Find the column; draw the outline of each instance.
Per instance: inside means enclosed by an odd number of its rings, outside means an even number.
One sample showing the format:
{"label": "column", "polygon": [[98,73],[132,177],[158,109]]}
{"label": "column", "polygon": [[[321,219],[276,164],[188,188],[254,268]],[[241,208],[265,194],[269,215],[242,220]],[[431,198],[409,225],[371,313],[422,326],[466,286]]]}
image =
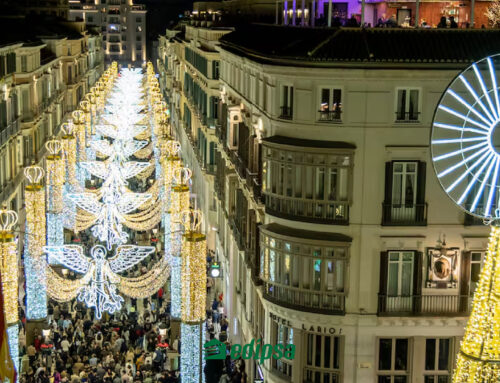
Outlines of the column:
{"label": "column", "polygon": [[283,20],[284,25],[288,25],[288,0],[285,0],[284,3],[284,16]]}
{"label": "column", "polygon": [[329,0],[328,7],[327,25],[329,27],[331,27],[332,15],[332,0]]}
{"label": "column", "polygon": [[420,0],[416,0],[416,5],[415,22],[415,26],[417,29],[420,25],[420,15],[419,17],[420,11],[419,9],[420,5]]}
{"label": "column", "polygon": [[365,0],[362,0],[361,5],[361,27],[363,27],[365,23]]}
{"label": "column", "polygon": [[475,27],[474,12],[475,4],[475,0],[471,0],[470,5],[471,9],[470,10],[470,27],[473,28]]}
{"label": "column", "polygon": [[305,0],[302,0],[302,4],[301,9],[302,13],[301,18],[301,25],[304,26],[305,26]]}
{"label": "column", "polygon": [[309,24],[313,27],[315,26],[316,12],[316,0],[312,0],[312,5],[311,20],[311,24]]}
{"label": "column", "polygon": [[297,12],[296,1],[298,0],[292,0],[293,6],[292,21],[292,25],[296,26],[296,16]]}

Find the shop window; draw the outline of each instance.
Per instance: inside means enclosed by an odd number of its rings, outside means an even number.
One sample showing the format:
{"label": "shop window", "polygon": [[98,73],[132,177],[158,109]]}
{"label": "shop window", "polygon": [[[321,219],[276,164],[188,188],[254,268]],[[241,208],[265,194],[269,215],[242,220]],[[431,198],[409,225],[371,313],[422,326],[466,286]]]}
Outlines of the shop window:
{"label": "shop window", "polygon": [[321,382],[337,383],[341,383],[341,370],[342,340],[340,336],[330,336],[308,333],[306,336],[306,364],[304,368],[305,377],[305,381],[323,383]]}
{"label": "shop window", "polygon": [[405,338],[380,338],[378,344],[378,362],[377,383],[409,383],[409,339]]}
{"label": "shop window", "polygon": [[473,251],[470,255],[470,271],[469,292],[469,296],[472,297],[478,285],[481,268],[484,260],[484,252],[477,252]]}
{"label": "shop window", "polygon": [[[293,328],[288,327],[277,323],[272,320],[272,332],[274,340],[273,344],[282,344],[284,350],[289,345],[293,345]],[[292,365],[287,359],[283,358],[277,360],[273,358],[272,361],[272,366],[273,370],[283,375],[290,377],[292,376]]]}

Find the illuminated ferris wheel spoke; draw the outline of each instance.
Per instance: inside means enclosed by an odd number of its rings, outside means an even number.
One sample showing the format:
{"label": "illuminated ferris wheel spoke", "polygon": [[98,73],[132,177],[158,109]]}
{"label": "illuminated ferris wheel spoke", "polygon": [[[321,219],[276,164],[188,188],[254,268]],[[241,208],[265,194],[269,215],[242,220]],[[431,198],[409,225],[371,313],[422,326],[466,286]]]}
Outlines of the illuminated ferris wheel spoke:
{"label": "illuminated ferris wheel spoke", "polygon": [[487,60],[489,69],[492,84],[493,90],[495,97],[496,107],[497,111],[500,111],[500,102],[498,92],[498,88],[496,78],[496,72],[493,66],[493,62],[489,56]]}
{"label": "illuminated ferris wheel spoke", "polygon": [[487,101],[491,111],[495,117],[495,120],[498,119],[498,112],[494,106],[493,106],[489,93],[486,89],[486,87],[482,76],[478,69],[477,64],[474,63],[472,67],[473,67],[476,77],[480,83],[481,88],[484,95]]}
{"label": "illuminated ferris wheel spoke", "polygon": [[462,149],[453,152],[447,153],[437,157],[434,157],[434,161],[438,161],[455,156],[461,154],[465,153],[472,150],[479,148],[482,146],[488,146],[487,142],[481,142],[481,143]]}
{"label": "illuminated ferris wheel spoke", "polygon": [[473,96],[475,100],[481,107],[483,111],[488,117],[489,118],[491,123],[492,123],[496,120],[495,119],[489,112],[475,91],[467,80],[463,75],[458,76],[460,79],[469,91],[469,93]]}
{"label": "illuminated ferris wheel spoke", "polygon": [[450,89],[446,92],[452,96],[463,105],[471,112],[481,119],[483,122],[489,125],[492,121],[487,120],[483,115],[476,111],[472,105],[471,105],[456,93],[452,90]]}
{"label": "illuminated ferris wheel spoke", "polygon": [[490,157],[493,156],[491,153],[487,152],[470,167],[454,182],[446,189],[446,192],[449,193],[454,190],[455,187],[461,182],[462,182],[465,177],[469,174],[478,166],[484,162],[482,162],[484,158],[484,157],[488,156],[487,160],[485,161],[489,161]]}
{"label": "illuminated ferris wheel spoke", "polygon": [[468,122],[477,126],[485,130],[489,131],[490,127],[481,123],[462,114],[448,107],[441,105],[438,108],[461,119],[466,122]]}
{"label": "illuminated ferris wheel spoke", "polygon": [[482,173],[484,169],[494,158],[494,154],[491,154],[488,158],[482,165],[477,173],[474,174],[472,179],[467,187],[457,202],[461,204],[467,196],[472,188],[475,184],[479,178],[478,175],[482,174]]}
{"label": "illuminated ferris wheel spoke", "polygon": [[466,158],[460,162],[450,167],[437,175],[440,178],[450,173],[456,169],[464,165],[468,162],[477,157],[482,153],[486,152],[480,159],[475,162],[479,163],[483,158],[489,154],[487,151],[489,147],[486,147]]}
{"label": "illuminated ferris wheel spoke", "polygon": [[491,172],[495,164],[497,163],[498,157],[497,157],[490,161],[490,165],[487,171],[486,175],[481,183],[480,187],[473,201],[473,203],[471,207],[471,212],[474,212],[479,201],[479,200],[483,195],[483,191],[485,187],[489,180]]}
{"label": "illuminated ferris wheel spoke", "polygon": [[487,203],[485,211],[485,216],[490,216],[491,214],[490,213],[492,205],[492,201],[495,193],[496,188],[493,186],[497,184],[498,178],[498,172],[500,165],[500,157],[497,156],[496,161],[495,168],[492,180]]}
{"label": "illuminated ferris wheel spoke", "polygon": [[470,142],[483,141],[487,141],[489,137],[473,137],[469,138],[464,138],[450,139],[446,139],[432,140],[432,144],[448,144],[453,143]]}
{"label": "illuminated ferris wheel spoke", "polygon": [[466,128],[459,126],[436,122],[432,125],[435,127],[443,128],[444,129],[458,131],[462,132],[462,131],[475,133],[485,135],[489,135],[489,131],[476,129],[474,128],[469,128],[471,127]]}

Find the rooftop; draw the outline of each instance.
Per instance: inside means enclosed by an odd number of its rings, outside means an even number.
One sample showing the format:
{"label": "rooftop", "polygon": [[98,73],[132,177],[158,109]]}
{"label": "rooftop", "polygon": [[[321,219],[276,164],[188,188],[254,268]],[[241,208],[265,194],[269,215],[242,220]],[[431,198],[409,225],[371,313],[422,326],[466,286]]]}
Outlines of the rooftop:
{"label": "rooftop", "polygon": [[304,66],[372,65],[377,63],[406,65],[411,64],[458,64],[469,63],[493,54],[500,53],[500,29],[419,29],[397,28],[307,28],[259,24],[242,25],[236,31],[221,37],[220,42],[224,49],[253,59],[260,62],[283,65],[296,65],[300,62]]}

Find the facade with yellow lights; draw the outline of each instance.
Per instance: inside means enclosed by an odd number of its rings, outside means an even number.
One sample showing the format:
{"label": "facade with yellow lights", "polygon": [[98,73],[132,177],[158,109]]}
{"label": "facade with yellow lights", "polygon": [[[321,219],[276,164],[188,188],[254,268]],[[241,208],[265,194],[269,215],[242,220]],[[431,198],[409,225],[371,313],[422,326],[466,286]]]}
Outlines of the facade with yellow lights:
{"label": "facade with yellow lights", "polygon": [[[203,203],[200,207],[208,217],[207,243],[221,263],[225,310],[230,322],[230,340],[243,344],[262,337],[265,343],[295,343],[297,352],[294,361],[270,360],[263,364],[246,366],[249,378],[275,382],[439,382],[450,381],[487,247],[489,228],[457,209],[440,187],[432,169],[429,142],[430,127],[436,105],[451,80],[469,63],[470,58],[458,57],[444,47],[451,38],[457,44],[471,44],[477,38],[494,39],[493,35],[480,31],[457,33],[444,30],[430,32],[439,49],[431,52],[425,42],[426,31],[347,30],[335,35],[327,30],[285,28],[276,26],[248,26],[215,39],[220,71],[218,108],[213,131],[208,122],[212,115],[196,105],[195,88],[206,89],[211,80],[190,64],[185,49],[192,46],[211,63],[201,37],[217,31],[192,24],[176,34],[160,38],[158,66],[161,86],[168,100],[174,134],[183,145],[183,158],[196,173],[204,174],[204,186],[192,185]],[[427,54],[428,62],[418,63],[403,54],[382,49],[402,39],[402,33]],[[213,190],[206,166],[203,142],[215,142]],[[367,42],[372,58],[345,48],[358,45],[357,38]],[[470,55],[476,59],[495,53],[479,48]]]}
{"label": "facade with yellow lights", "polygon": [[72,0],[68,2],[70,6],[69,15],[69,20],[82,21],[89,27],[96,27],[102,32],[103,36],[102,46],[105,52],[106,60],[142,65],[146,60],[146,9],[144,5],[134,5],[132,0],[115,0],[105,1],[95,0],[95,2],[89,3],[83,0]]}

